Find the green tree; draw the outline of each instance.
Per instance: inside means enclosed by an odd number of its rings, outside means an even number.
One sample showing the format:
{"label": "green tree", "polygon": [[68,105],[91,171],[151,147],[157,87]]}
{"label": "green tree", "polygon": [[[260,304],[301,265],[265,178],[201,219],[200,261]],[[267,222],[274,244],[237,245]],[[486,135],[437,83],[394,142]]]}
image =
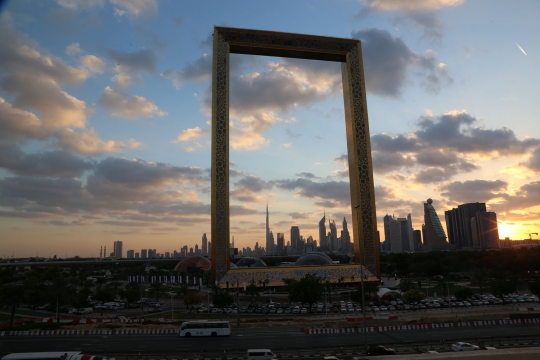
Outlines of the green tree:
{"label": "green tree", "polygon": [[535,295],[540,297],[540,281],[538,280],[535,281],[530,283],[530,289],[531,293]]}
{"label": "green tree", "polygon": [[416,289],[416,285],[412,279],[408,278],[401,278],[398,286],[401,291],[405,293],[406,292],[412,289]]}
{"label": "green tree", "polygon": [[140,299],[140,293],[138,290],[131,288],[130,289],[126,289],[122,290],[119,292],[120,296],[126,299],[128,303],[134,303]]}
{"label": "green tree", "polygon": [[422,300],[425,296],[425,294],[417,289],[411,289],[407,291],[406,291],[403,296],[406,301],[409,302],[417,302]]}
{"label": "green tree", "polygon": [[101,288],[97,288],[93,296],[93,299],[99,301],[105,302],[109,302],[114,300],[114,294],[112,290],[107,288],[103,289]]}
{"label": "green tree", "polygon": [[469,288],[468,287],[464,287],[461,289],[457,290],[454,292],[454,296],[459,300],[465,300],[473,295],[473,291]]}
{"label": "green tree", "polygon": [[202,301],[202,297],[199,292],[194,290],[191,290],[184,294],[183,300],[185,304],[189,308],[189,312],[191,313],[192,307],[197,304],[200,304]]}
{"label": "green tree", "polygon": [[15,310],[19,307],[20,303],[25,297],[26,294],[24,285],[20,283],[13,283],[4,285],[0,290],[0,303],[11,308],[10,321],[9,327],[12,329],[15,315]]}
{"label": "green tree", "polygon": [[213,289],[212,297],[212,301],[215,307],[222,308],[224,308],[230,306],[234,301],[234,297],[226,291],[218,287],[219,286],[214,286]]}
{"label": "green tree", "polygon": [[312,305],[318,301],[322,297],[324,289],[324,285],[321,278],[314,274],[307,273],[303,276],[296,284],[293,288],[292,295],[292,300],[301,302],[309,304],[309,310],[311,314]]}
{"label": "green tree", "polygon": [[476,269],[474,273],[472,279],[473,284],[477,285],[479,286],[480,294],[483,294],[483,288],[486,284],[488,279],[487,274],[483,269]]}
{"label": "green tree", "polygon": [[259,290],[255,282],[252,279],[252,281],[246,288],[246,295],[250,296],[251,298],[251,303],[253,303],[255,298],[259,298]]}
{"label": "green tree", "polygon": [[292,278],[283,278],[282,281],[285,285],[285,290],[287,291],[288,295],[288,304],[290,304],[291,300],[292,289],[296,283],[296,280]]}
{"label": "green tree", "polygon": [[89,301],[87,296],[84,292],[80,291],[76,296],[72,298],[71,302],[71,306],[73,306],[75,308],[85,308],[89,305]]}

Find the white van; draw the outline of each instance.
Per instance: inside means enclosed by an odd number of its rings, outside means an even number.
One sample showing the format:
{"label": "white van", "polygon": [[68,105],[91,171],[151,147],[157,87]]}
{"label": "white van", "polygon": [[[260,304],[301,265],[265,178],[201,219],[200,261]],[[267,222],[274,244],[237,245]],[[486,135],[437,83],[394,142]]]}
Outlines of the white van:
{"label": "white van", "polygon": [[276,355],[269,349],[248,349],[247,352],[247,360],[269,360],[276,359]]}

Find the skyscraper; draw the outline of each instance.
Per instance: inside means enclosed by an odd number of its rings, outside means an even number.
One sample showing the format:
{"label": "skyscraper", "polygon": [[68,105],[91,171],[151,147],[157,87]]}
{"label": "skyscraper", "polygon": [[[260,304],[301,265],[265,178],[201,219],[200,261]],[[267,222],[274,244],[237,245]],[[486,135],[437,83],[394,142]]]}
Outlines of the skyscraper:
{"label": "skyscraper", "polygon": [[446,234],[445,234],[441,223],[435,209],[432,204],[433,200],[429,198],[425,204],[424,202],[424,224],[422,228],[424,243],[427,251],[437,250],[448,249],[448,244],[446,240]]}
{"label": "skyscraper", "polygon": [[328,240],[330,247],[331,251],[337,252],[339,250],[337,234],[337,229],[334,219],[331,223],[329,219],[329,224],[330,230],[328,238]]}
{"label": "skyscraper", "polygon": [[270,254],[274,253],[274,239],[269,227],[269,214],[268,205],[267,203],[266,212],[266,254]]}
{"label": "skyscraper", "polygon": [[330,250],[329,245],[327,241],[326,231],[325,220],[326,222],[325,213],[322,218],[319,222],[319,240],[320,246],[322,251],[328,251]]}
{"label": "skyscraper", "polygon": [[383,247],[385,251],[390,251],[391,249],[391,245],[390,226],[390,222],[394,219],[393,216],[386,214],[383,219],[384,227],[384,233],[385,239],[383,245]]}
{"label": "skyscraper", "polygon": [[477,213],[475,220],[478,239],[479,244],[481,249],[491,249],[498,248],[499,240],[497,217],[495,212],[481,211]]}
{"label": "skyscraper", "polygon": [[389,251],[393,253],[401,253],[403,250],[403,243],[401,239],[401,229],[400,224],[398,220],[392,219],[389,223],[389,235],[390,249]]}
{"label": "skyscraper", "polygon": [[345,252],[346,253],[350,251],[351,251],[351,247],[350,232],[349,234],[346,218],[345,220],[345,216],[342,223],[343,229],[341,233],[341,251]]}
{"label": "skyscraper", "polygon": [[208,255],[208,241],[206,235],[206,233],[204,233],[202,237],[202,242],[201,247],[202,255]]}
{"label": "skyscraper", "polygon": [[122,241],[115,241],[113,246],[114,256],[116,258],[122,258],[123,248],[122,250],[123,245]]}
{"label": "skyscraper", "polygon": [[460,205],[456,208],[445,212],[449,242],[459,248],[474,248],[479,249],[481,246],[477,234],[473,234],[472,219],[475,218],[478,212],[486,212],[486,203],[469,203]]}
{"label": "skyscraper", "polygon": [[417,249],[415,246],[414,235],[413,235],[412,218],[411,214],[410,212],[407,216],[407,227],[409,243],[409,251],[412,252],[416,251]]}
{"label": "skyscraper", "polygon": [[277,233],[277,253],[279,254],[283,254],[284,252],[284,233]]}
{"label": "skyscraper", "polygon": [[147,259],[148,255],[147,254],[147,249],[141,249],[141,258],[143,259]]}
{"label": "skyscraper", "polygon": [[297,226],[291,226],[290,233],[290,242],[292,251],[294,252],[298,250],[298,243],[300,239],[300,234],[299,227]]}

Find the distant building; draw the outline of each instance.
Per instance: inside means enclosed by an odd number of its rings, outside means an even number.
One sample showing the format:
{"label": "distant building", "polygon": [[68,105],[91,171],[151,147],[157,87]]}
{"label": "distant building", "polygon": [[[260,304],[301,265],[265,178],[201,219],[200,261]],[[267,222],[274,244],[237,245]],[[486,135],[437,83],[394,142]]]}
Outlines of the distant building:
{"label": "distant building", "polygon": [[115,241],[113,246],[114,256],[114,257],[119,259],[123,258],[123,251],[122,249],[123,245],[122,241]]}
{"label": "distant building", "polygon": [[393,219],[394,220],[393,216],[386,214],[383,219],[384,229],[384,239],[383,246],[382,246],[384,251],[390,251],[391,248],[390,223]]}
{"label": "distant building", "polygon": [[330,231],[328,234],[328,242],[330,246],[330,250],[336,252],[339,250],[337,234],[337,229],[334,219],[331,223],[329,219],[329,225]]}
{"label": "distant building", "polygon": [[141,257],[142,259],[146,259],[148,258],[147,249],[141,249]]}
{"label": "distant building", "polygon": [[401,253],[403,250],[402,245],[401,234],[401,230],[400,223],[396,220],[392,219],[389,223],[390,249],[389,251],[393,253]]}
{"label": "distant building", "polygon": [[473,220],[478,212],[486,212],[486,203],[470,203],[459,205],[458,207],[451,210],[445,211],[445,217],[448,234],[448,240],[450,244],[454,244],[456,248],[460,249],[465,248],[480,249],[481,247],[477,231],[473,233],[473,226],[476,225],[476,220]]}
{"label": "distant building", "polygon": [[293,252],[299,250],[298,245],[299,240],[300,242],[300,231],[298,226],[291,226],[290,233],[290,245],[291,249]]}
{"label": "distant building", "polygon": [[347,253],[351,251],[351,245],[350,232],[349,234],[346,218],[345,220],[345,216],[342,223],[343,229],[341,232],[341,251],[345,253]]}
{"label": "distant building", "polygon": [[326,231],[326,227],[325,223],[326,219],[325,214],[324,214],[322,219],[319,222],[319,244],[320,242],[321,251],[328,251],[330,250],[329,245],[327,239]]}
{"label": "distant building", "polygon": [[273,234],[270,230],[269,223],[269,214],[268,205],[267,203],[266,212],[266,254],[273,254],[275,245]]}
{"label": "distant building", "polygon": [[128,259],[133,259],[135,258],[135,254],[134,250],[128,250],[127,253],[127,255],[126,255]]}
{"label": "distant building", "polygon": [[448,249],[448,243],[446,240],[446,236],[439,218],[432,204],[433,200],[429,198],[425,204],[424,202],[424,224],[422,228],[424,243],[425,247],[427,251],[440,250]]}
{"label": "distant building", "polygon": [[481,249],[493,249],[499,247],[499,237],[498,228],[497,217],[495,212],[485,212],[481,211],[477,213],[475,220],[476,226],[476,234]]}
{"label": "distant building", "polygon": [[208,241],[206,235],[206,233],[204,233],[202,237],[202,242],[201,247],[202,255],[207,255],[208,253]]}
{"label": "distant building", "polygon": [[277,253],[279,254],[283,254],[284,252],[284,244],[285,242],[284,237],[284,233],[277,233]]}
{"label": "distant building", "polygon": [[135,259],[139,259],[140,257],[140,253],[139,252],[135,252]]}
{"label": "distant building", "polygon": [[413,230],[413,237],[414,241],[415,251],[419,251],[423,250],[421,234],[421,230]]}

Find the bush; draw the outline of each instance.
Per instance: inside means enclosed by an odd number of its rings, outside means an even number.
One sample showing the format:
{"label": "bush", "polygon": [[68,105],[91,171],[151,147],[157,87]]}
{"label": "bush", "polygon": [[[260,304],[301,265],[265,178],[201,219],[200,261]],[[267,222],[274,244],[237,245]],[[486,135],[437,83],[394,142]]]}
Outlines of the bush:
{"label": "bush", "polygon": [[413,302],[417,302],[422,300],[426,296],[422,292],[416,289],[411,289],[404,293],[404,299],[408,302],[412,303]]}
{"label": "bush", "polygon": [[459,300],[465,300],[473,295],[473,291],[469,288],[463,288],[458,290],[457,289],[454,293],[454,296]]}

